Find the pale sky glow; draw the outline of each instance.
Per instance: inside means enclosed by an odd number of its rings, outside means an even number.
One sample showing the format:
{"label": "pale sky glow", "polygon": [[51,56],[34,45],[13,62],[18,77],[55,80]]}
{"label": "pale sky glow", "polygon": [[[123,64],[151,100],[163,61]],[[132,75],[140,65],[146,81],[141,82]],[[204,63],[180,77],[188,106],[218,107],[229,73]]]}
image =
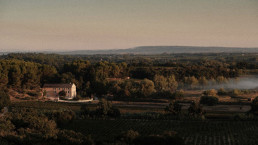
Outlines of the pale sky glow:
{"label": "pale sky glow", "polygon": [[56,50],[56,51],[65,50],[100,49],[117,49],[128,48],[147,45],[164,45],[219,46],[246,47],[258,47],[258,0],[0,0],[0,51],[14,51],[18,50],[33,51]]}

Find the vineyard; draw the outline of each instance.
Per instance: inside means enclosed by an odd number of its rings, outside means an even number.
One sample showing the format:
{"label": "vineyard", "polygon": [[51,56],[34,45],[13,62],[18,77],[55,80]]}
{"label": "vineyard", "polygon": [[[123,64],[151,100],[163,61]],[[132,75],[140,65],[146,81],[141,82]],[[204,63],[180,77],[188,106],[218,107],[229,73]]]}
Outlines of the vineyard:
{"label": "vineyard", "polygon": [[[187,145],[258,145],[258,122],[251,119],[243,120],[239,121],[235,121],[231,118],[226,120],[213,120],[207,119],[203,121],[202,120],[186,119],[179,119],[175,120],[167,118],[154,117],[160,114],[156,113],[146,114],[139,113],[134,116],[134,114],[129,114],[129,117],[127,112],[136,111],[132,109],[139,109],[140,112],[148,110],[147,108],[120,107],[123,113],[121,118],[117,119],[105,119],[101,118],[89,119],[82,119],[78,118],[71,123],[66,124],[63,129],[73,130],[77,132],[80,132],[86,135],[91,135],[94,140],[97,141],[112,142],[116,140],[119,135],[123,132],[130,130],[138,131],[142,135],[162,134],[166,131],[176,131],[180,137],[182,137]],[[53,102],[19,102],[15,103],[12,103],[12,107],[17,108],[31,108],[36,109],[42,111],[50,111],[62,109],[68,110],[72,110],[78,113],[80,110],[80,104],[57,103]],[[235,113],[229,112],[227,113],[223,112],[220,116],[224,115],[229,116],[229,114],[233,117]],[[96,104],[87,104],[92,109],[96,108]],[[211,112],[209,116],[213,115],[218,116],[218,112]],[[151,118],[153,119],[146,119]]]}
{"label": "vineyard", "polygon": [[90,134],[94,139],[102,141],[108,141],[112,142],[112,139],[115,139],[121,132],[126,131],[132,129],[138,132],[143,135],[160,134],[166,131],[176,131],[185,141],[186,145],[258,145],[258,122],[252,121],[189,121],[162,120],[139,120],[119,119],[116,120],[77,120],[65,127],[67,129],[71,129],[88,135]]}

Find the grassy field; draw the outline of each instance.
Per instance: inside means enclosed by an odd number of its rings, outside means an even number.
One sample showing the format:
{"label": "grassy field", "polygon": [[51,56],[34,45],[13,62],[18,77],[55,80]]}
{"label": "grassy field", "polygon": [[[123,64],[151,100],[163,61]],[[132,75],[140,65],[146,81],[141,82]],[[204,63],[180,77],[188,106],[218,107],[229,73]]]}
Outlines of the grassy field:
{"label": "grassy field", "polygon": [[124,131],[132,129],[138,132],[143,135],[160,134],[166,131],[176,131],[185,141],[186,145],[258,145],[258,122],[254,121],[186,121],[164,120],[127,120],[123,119],[109,120],[90,120],[76,120],[72,123],[67,125],[64,129],[69,129],[77,131],[87,135],[91,134],[93,138],[100,141],[103,140],[112,142],[112,140]]}

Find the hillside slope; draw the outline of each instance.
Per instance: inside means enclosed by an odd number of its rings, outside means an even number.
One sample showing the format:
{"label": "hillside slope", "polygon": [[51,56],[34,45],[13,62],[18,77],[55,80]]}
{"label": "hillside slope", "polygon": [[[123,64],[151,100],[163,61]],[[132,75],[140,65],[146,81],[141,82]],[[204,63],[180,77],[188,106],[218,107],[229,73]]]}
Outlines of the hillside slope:
{"label": "hillside slope", "polygon": [[80,50],[76,51],[60,52],[56,52],[59,54],[71,54],[75,55],[82,54],[153,54],[172,53],[224,53],[222,52],[229,53],[258,53],[258,48],[246,48],[226,47],[203,47],[185,46],[140,46],[142,47],[138,47],[126,49],[121,49],[101,50]]}

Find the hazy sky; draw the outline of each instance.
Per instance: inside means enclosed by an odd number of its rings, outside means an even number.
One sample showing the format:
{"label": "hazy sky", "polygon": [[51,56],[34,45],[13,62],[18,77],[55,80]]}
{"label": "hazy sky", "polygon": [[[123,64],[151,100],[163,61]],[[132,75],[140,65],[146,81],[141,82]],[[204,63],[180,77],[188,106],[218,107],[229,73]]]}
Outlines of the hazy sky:
{"label": "hazy sky", "polygon": [[30,51],[43,50],[70,50],[93,49],[110,49],[129,48],[137,46],[150,45],[183,45],[206,46],[226,46],[249,47],[258,47],[258,0],[0,0],[0,51],[5,51],[26,50]]}

